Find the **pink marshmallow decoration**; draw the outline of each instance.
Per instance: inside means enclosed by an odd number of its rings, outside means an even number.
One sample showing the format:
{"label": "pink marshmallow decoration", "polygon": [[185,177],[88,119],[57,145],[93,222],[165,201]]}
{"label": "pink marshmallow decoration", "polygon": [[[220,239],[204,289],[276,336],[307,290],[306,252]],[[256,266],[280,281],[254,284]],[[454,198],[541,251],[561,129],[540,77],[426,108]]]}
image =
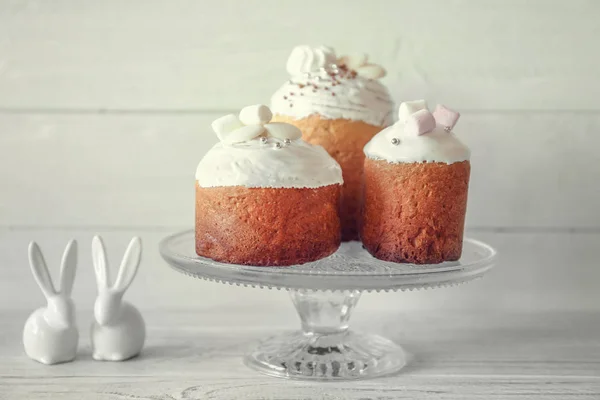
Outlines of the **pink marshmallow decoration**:
{"label": "pink marshmallow decoration", "polygon": [[422,135],[431,131],[436,127],[436,122],[434,117],[430,111],[426,109],[422,109],[410,115],[406,123],[405,130],[408,134],[415,135],[415,136]]}
{"label": "pink marshmallow decoration", "polygon": [[444,127],[448,131],[452,130],[455,125],[460,117],[460,113],[452,110],[444,106],[445,105],[438,104],[434,110],[433,115],[437,124]]}

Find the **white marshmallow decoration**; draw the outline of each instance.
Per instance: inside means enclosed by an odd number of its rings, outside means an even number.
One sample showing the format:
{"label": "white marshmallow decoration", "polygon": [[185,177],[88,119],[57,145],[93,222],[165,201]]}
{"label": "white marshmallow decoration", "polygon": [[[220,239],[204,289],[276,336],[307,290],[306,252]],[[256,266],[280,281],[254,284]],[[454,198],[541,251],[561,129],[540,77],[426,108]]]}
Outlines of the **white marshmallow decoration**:
{"label": "white marshmallow decoration", "polygon": [[287,139],[294,140],[302,138],[302,133],[300,129],[293,125],[286,123],[276,122],[274,123],[269,123],[264,126],[270,136],[279,139]]}
{"label": "white marshmallow decoration", "polygon": [[237,116],[233,114],[229,114],[219,118],[212,122],[211,126],[214,132],[216,133],[219,140],[223,140],[226,134],[231,132],[244,126],[244,125]]}
{"label": "white marshmallow decoration", "polygon": [[421,109],[412,114],[407,121],[405,127],[405,131],[407,134],[416,136],[426,134],[424,133],[431,132],[436,126],[436,122],[433,116],[429,110],[425,109]]}
{"label": "white marshmallow decoration", "polygon": [[360,67],[366,64],[368,59],[367,54],[361,53],[351,54],[343,56],[338,59],[338,64],[346,66],[349,70],[355,70]]}
{"label": "white marshmallow decoration", "polygon": [[98,292],[94,307],[94,321],[91,327],[92,355],[95,360],[110,361],[123,361],[138,355],[142,350],[145,340],[145,323],[139,311],[131,304],[122,300],[124,293],[131,284],[136,275],[141,259],[142,247],[141,240],[137,237],[132,238],[123,258],[114,284],[110,284],[108,262],[104,245],[100,236],[95,236],[92,241],[92,252],[94,269],[96,277]]}
{"label": "white marshmallow decoration", "polygon": [[460,113],[456,111],[450,109],[444,106],[445,105],[438,104],[435,109],[433,113],[437,125],[442,126],[448,131],[452,130],[460,117]]}
{"label": "white marshmallow decoration", "polygon": [[385,69],[377,64],[367,63],[368,57],[366,54],[351,54],[343,56],[338,59],[338,64],[345,66],[349,69],[354,71],[361,77],[374,80],[384,77],[386,73]]}
{"label": "white marshmallow decoration", "polygon": [[420,110],[428,109],[427,104],[425,100],[416,100],[410,101],[402,102],[399,107],[399,121],[405,123],[410,119],[411,115]]}
{"label": "white marshmallow decoration", "polygon": [[264,126],[260,125],[247,125],[233,131],[225,135],[222,141],[223,143],[232,144],[240,143],[248,141],[256,138],[262,135],[265,131]]}
{"label": "white marshmallow decoration", "polygon": [[355,69],[358,75],[368,79],[378,79],[383,77],[387,74],[384,68],[378,65],[374,64],[367,64],[362,66]]}
{"label": "white marshmallow decoration", "polygon": [[317,72],[322,68],[327,68],[336,62],[336,56],[334,50],[326,46],[320,46],[315,48],[306,45],[302,45],[294,48],[287,61],[286,68],[288,72],[291,76],[295,76],[312,72]]}
{"label": "white marshmallow decoration", "polygon": [[33,312],[25,323],[23,334],[23,344],[27,356],[34,360],[47,365],[71,361],[75,358],[77,350],[79,336],[75,316],[75,307],[71,298],[71,293],[75,278],[77,262],[77,241],[71,240],[68,244],[63,255],[60,272],[60,285],[59,292],[55,289],[41,250],[35,242],[31,242],[29,246],[29,262],[34,277],[47,300],[48,305]]}
{"label": "white marshmallow decoration", "polygon": [[265,105],[258,104],[256,105],[248,106],[243,108],[240,112],[239,116],[239,120],[245,125],[253,125],[257,124],[262,125],[270,122],[273,116],[271,110]]}

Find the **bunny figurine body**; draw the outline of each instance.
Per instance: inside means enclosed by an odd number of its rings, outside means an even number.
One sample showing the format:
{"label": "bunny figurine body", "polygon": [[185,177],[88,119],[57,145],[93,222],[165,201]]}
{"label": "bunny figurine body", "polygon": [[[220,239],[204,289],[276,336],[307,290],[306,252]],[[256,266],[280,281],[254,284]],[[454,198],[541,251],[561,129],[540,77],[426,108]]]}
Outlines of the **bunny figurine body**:
{"label": "bunny figurine body", "polygon": [[47,300],[48,305],[33,312],[25,323],[23,334],[23,343],[26,354],[31,358],[44,364],[54,364],[73,360],[76,355],[79,337],[75,319],[75,307],[70,297],[76,273],[77,257],[77,242],[73,240],[68,243],[62,258],[60,274],[60,291],[55,290],[45,260],[39,247],[34,241],[29,244],[29,260],[33,275]]}
{"label": "bunny figurine body", "polygon": [[91,339],[94,360],[115,361],[122,361],[133,357],[139,354],[143,347],[145,339],[145,324],[141,314],[133,305],[122,300],[124,294],[136,275],[141,258],[141,242],[138,237],[134,237],[129,244],[122,261],[114,285],[110,284],[108,264],[104,245],[100,236],[94,236],[92,243],[92,254],[98,290],[98,296],[95,303],[94,310],[95,319],[91,328]]}

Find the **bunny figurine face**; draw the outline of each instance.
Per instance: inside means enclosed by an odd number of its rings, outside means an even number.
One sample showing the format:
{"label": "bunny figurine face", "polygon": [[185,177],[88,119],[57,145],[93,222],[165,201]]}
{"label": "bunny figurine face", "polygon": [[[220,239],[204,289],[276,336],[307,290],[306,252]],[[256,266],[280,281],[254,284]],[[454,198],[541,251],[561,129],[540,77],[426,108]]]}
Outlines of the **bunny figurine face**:
{"label": "bunny figurine face", "polygon": [[110,325],[118,320],[122,304],[122,300],[123,294],[115,291],[109,288],[105,288],[99,292],[94,308],[94,316],[99,325]]}
{"label": "bunny figurine face", "polygon": [[145,326],[142,316],[134,306],[122,300],[124,294],[136,275],[141,258],[141,241],[136,236],[132,239],[126,251],[120,266],[115,282],[111,285],[109,277],[109,271],[105,249],[101,238],[97,235],[92,242],[92,251],[98,290],[98,296],[95,303],[94,310],[95,321],[92,325],[92,337],[93,358],[98,360],[120,361],[136,356],[141,350],[145,340]]}
{"label": "bunny figurine face", "polygon": [[70,298],[66,298],[57,294],[47,299],[48,303],[46,314],[47,314],[47,319],[50,324],[60,329],[65,329],[75,321],[75,308],[74,304]]}
{"label": "bunny figurine face", "polygon": [[60,279],[60,291],[55,289],[41,251],[37,244],[32,242],[29,247],[29,260],[33,275],[47,300],[47,307],[38,309],[31,314],[25,325],[23,333],[23,342],[26,354],[32,359],[45,364],[52,364],[69,361],[75,357],[78,343],[78,332],[75,320],[75,307],[70,297],[75,277],[77,260],[77,245],[76,241],[70,241],[66,248],[61,262]]}

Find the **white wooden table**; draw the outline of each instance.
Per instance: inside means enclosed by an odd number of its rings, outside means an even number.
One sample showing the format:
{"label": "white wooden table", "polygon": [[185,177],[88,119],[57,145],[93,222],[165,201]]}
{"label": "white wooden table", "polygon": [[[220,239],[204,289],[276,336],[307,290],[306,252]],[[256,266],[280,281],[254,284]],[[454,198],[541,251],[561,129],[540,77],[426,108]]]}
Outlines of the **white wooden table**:
{"label": "white wooden table", "polygon": [[478,313],[443,313],[420,312],[361,315],[359,306],[354,327],[373,330],[384,334],[402,344],[411,355],[411,362],[399,375],[373,380],[345,383],[309,383],[264,377],[245,367],[240,359],[258,340],[278,331],[295,327],[289,313],[281,311],[269,314],[267,310],[252,310],[241,305],[238,311],[213,309],[200,312],[155,311],[147,314],[149,328],[147,347],[140,358],[121,363],[102,363],[91,360],[84,314],[80,320],[82,331],[81,350],[76,362],[49,367],[31,361],[24,356],[20,342],[20,328],[27,314],[3,311],[0,317],[0,399],[284,399],[513,399],[600,399],[600,312]]}

